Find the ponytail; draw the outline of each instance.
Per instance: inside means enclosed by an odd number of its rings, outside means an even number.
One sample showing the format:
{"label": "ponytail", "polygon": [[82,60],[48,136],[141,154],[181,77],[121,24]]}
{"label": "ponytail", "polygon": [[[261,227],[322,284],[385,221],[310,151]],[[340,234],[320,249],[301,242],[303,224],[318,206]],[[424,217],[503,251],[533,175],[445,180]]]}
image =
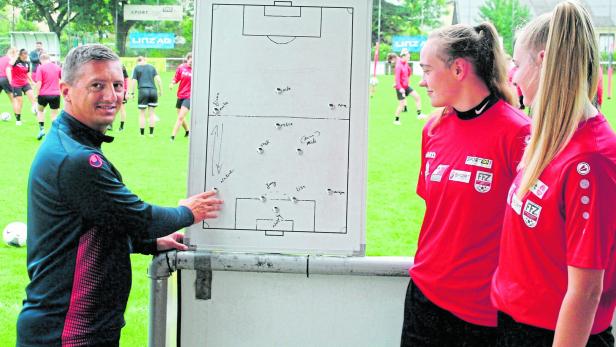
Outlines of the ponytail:
{"label": "ponytail", "polygon": [[530,140],[522,159],[521,166],[524,171],[517,194],[520,197],[530,190],[545,168],[568,143],[584,118],[584,109],[597,92],[599,66],[599,51],[590,15],[582,5],[573,1],[566,1],[557,5],[549,25],[549,31],[537,94],[535,98]]}
{"label": "ponytail", "polygon": [[[517,108],[518,100],[509,84],[507,76],[506,58],[498,37],[498,33],[492,24],[487,21],[474,27],[467,25],[459,24],[440,29],[431,33],[429,37],[437,39],[440,46],[440,57],[449,67],[457,58],[464,58],[472,64],[475,72],[481,79],[492,94]],[[432,122],[430,132],[440,123],[440,119],[450,111],[448,106],[445,111]]]}

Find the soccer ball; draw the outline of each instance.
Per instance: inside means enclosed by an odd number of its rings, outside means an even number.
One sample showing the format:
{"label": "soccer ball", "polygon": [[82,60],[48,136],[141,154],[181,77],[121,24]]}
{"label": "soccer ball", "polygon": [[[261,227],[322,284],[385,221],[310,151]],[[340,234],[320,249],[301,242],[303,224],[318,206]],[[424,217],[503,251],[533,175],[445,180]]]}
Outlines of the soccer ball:
{"label": "soccer ball", "polygon": [[3,231],[3,239],[6,244],[10,246],[18,247],[22,247],[26,245],[27,233],[27,227],[25,223],[19,222],[12,222],[5,227]]}
{"label": "soccer ball", "polygon": [[4,112],[0,114],[0,120],[5,121],[9,121],[11,117],[10,113],[6,112]]}

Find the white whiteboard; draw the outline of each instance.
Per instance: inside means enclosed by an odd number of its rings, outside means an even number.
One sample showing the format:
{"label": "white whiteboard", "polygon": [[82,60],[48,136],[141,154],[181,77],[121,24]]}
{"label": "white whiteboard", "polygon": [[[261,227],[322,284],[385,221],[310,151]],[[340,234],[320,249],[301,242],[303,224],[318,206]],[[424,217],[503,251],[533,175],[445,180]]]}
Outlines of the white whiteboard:
{"label": "white whiteboard", "polygon": [[225,203],[219,217],[189,228],[187,237],[191,245],[214,250],[261,252],[364,255],[366,155],[371,0],[312,1],[266,1],[260,0],[226,1],[196,1],[193,68],[192,121],[189,172],[189,195],[215,188]]}

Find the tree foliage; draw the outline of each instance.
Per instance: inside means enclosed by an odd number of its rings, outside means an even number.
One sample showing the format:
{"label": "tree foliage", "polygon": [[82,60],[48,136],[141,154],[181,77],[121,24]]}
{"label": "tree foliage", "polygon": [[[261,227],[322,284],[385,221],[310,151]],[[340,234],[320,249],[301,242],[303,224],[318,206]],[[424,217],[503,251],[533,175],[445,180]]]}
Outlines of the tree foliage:
{"label": "tree foliage", "polygon": [[379,15],[378,11],[379,1],[381,5],[381,41],[390,44],[392,36],[397,35],[416,35],[430,29],[441,25],[440,19],[445,10],[445,0],[407,0],[401,1],[400,7],[384,0],[373,0],[372,30],[372,39],[375,43],[378,38],[378,21]]}
{"label": "tree foliage", "polygon": [[513,43],[515,31],[529,21],[530,17],[530,11],[528,7],[520,3],[519,0],[487,0],[479,9],[481,19],[492,22],[503,39],[503,44],[505,51],[511,54],[513,50]]}

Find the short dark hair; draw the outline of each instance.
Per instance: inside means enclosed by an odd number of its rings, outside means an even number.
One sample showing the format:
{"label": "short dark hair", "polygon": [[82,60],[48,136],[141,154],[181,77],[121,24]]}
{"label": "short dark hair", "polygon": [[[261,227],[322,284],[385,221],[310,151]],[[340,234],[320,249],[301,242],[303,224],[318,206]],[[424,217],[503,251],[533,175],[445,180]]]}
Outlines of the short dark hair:
{"label": "short dark hair", "polygon": [[82,66],[87,63],[94,60],[97,61],[120,61],[119,57],[109,48],[103,45],[97,44],[89,44],[76,47],[70,50],[65,60],[62,71],[62,76],[64,81],[69,84],[73,83],[77,76]]}

